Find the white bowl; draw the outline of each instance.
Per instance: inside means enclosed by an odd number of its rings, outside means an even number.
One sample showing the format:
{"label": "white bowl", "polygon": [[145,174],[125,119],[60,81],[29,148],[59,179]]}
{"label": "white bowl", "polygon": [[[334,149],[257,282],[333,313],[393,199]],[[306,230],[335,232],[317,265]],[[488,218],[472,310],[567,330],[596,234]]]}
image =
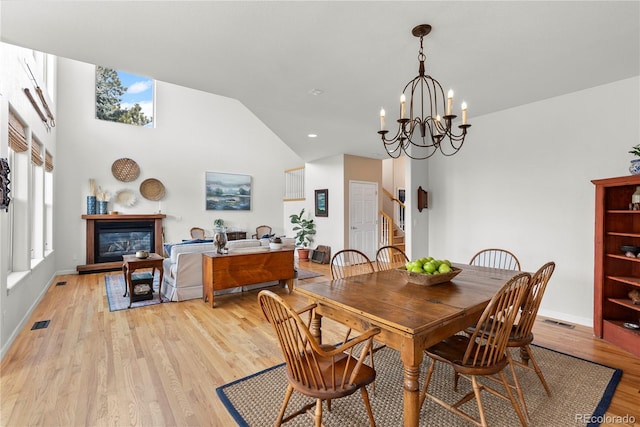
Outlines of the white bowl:
{"label": "white bowl", "polygon": [[270,249],[281,249],[283,247],[283,243],[274,243],[270,242],[269,245]]}

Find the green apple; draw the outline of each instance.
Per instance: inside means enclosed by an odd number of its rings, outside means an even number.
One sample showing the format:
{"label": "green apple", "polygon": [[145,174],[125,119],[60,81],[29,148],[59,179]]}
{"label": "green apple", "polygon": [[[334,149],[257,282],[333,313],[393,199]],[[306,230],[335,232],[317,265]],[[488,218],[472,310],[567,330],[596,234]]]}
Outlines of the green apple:
{"label": "green apple", "polygon": [[436,265],[432,262],[431,261],[424,264],[423,269],[426,273],[431,274],[433,274],[436,270]]}
{"label": "green apple", "polygon": [[438,269],[439,273],[450,273],[451,271],[451,267],[444,263],[442,263],[439,267]]}

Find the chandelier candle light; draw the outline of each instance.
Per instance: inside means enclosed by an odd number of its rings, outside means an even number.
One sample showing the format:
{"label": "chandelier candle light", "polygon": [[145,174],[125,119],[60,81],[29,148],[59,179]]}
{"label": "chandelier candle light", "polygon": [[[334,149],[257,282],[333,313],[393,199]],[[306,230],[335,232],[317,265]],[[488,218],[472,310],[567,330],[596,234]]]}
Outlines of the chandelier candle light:
{"label": "chandelier candle light", "polygon": [[[431,32],[432,26],[423,23],[412,30],[413,35],[420,38],[420,47],[418,56],[419,64],[419,74],[406,85],[400,98],[400,117],[398,121],[398,131],[394,137],[387,139],[389,131],[385,129],[385,110],[381,108],[380,115],[381,128],[378,132],[390,157],[397,158],[404,152],[407,157],[418,160],[427,159],[433,155],[439,150],[444,156],[450,156],[458,152],[462,146],[466,136],[467,130],[471,125],[467,123],[467,105],[464,101],[461,106],[462,114],[461,123],[457,127],[461,130],[456,134],[452,128],[452,121],[458,117],[453,114],[453,91],[449,89],[446,100],[446,110],[444,92],[439,82],[430,76],[425,74],[425,63],[426,57],[423,52],[423,38]],[[407,99],[405,94],[408,90],[410,96],[408,117],[407,114]]]}

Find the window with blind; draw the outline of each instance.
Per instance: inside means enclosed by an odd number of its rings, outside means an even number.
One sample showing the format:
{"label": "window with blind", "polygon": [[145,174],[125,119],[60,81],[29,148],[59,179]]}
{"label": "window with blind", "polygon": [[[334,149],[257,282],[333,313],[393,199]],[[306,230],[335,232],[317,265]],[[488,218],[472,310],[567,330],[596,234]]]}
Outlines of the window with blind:
{"label": "window with blind", "polygon": [[29,266],[28,262],[29,246],[27,242],[27,224],[29,220],[28,203],[28,180],[29,162],[26,126],[16,114],[10,110],[8,120],[8,161],[11,172],[11,194],[12,200],[9,206],[8,218],[9,222],[9,234],[8,238],[10,250],[8,256],[7,265],[9,273],[16,271],[23,271],[28,270]]}
{"label": "window with blind", "polygon": [[48,172],[52,172],[53,170],[53,157],[49,151],[47,150],[45,150],[45,171]]}
{"label": "window with blind", "polygon": [[49,252],[53,250],[53,176],[52,172],[54,167],[53,161],[53,157],[49,151],[45,150],[44,198],[44,214],[45,218],[44,227],[44,245],[45,255]]}
{"label": "window with blind", "polygon": [[[53,249],[53,178],[54,158],[41,139],[33,133],[29,125],[10,107],[8,117],[8,160],[11,173],[11,189],[12,201],[9,206],[9,245],[11,249],[7,255],[7,269],[11,279],[11,273],[22,273],[31,269]],[[15,283],[9,280],[8,287]]]}
{"label": "window with blind", "polygon": [[31,169],[31,186],[32,190],[31,197],[31,246],[30,250],[32,262],[44,258],[44,224],[45,220],[44,215],[44,170],[43,147],[38,138],[32,135],[31,148],[31,162],[33,166]]}

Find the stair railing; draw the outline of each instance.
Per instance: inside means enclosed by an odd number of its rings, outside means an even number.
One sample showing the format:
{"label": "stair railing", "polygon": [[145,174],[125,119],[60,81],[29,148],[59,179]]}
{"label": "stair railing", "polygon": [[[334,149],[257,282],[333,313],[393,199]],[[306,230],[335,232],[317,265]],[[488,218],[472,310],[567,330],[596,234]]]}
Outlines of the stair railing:
{"label": "stair railing", "polygon": [[394,228],[393,218],[384,212],[380,210],[380,234],[380,240],[379,247],[393,244],[393,226]]}
{"label": "stair railing", "polygon": [[384,196],[385,196],[392,202],[394,207],[393,209],[395,214],[398,221],[397,225],[400,230],[405,231],[404,217],[405,219],[405,204],[384,188],[382,190]]}

